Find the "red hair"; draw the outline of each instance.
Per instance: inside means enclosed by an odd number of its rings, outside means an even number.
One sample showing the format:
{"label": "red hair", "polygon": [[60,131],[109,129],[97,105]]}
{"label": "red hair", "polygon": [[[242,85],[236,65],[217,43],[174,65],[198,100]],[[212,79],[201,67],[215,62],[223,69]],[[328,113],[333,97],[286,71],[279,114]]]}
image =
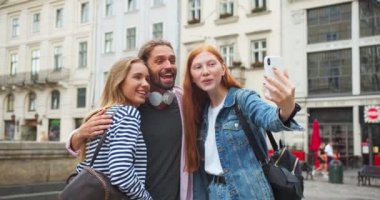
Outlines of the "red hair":
{"label": "red hair", "polygon": [[196,56],[203,52],[208,52],[214,55],[217,59],[226,69],[225,75],[223,76],[220,84],[227,88],[234,87],[241,88],[241,84],[233,78],[231,74],[225,64],[223,58],[216,48],[208,44],[203,44],[196,47],[189,53],[186,65],[186,69],[185,73],[183,86],[184,92],[183,98],[184,122],[185,129],[186,167],[187,172],[193,172],[199,169],[200,161],[200,156],[198,150],[197,143],[197,139],[199,135],[200,128],[203,110],[207,101],[209,101],[208,94],[195,85],[191,76],[190,70],[193,61]]}

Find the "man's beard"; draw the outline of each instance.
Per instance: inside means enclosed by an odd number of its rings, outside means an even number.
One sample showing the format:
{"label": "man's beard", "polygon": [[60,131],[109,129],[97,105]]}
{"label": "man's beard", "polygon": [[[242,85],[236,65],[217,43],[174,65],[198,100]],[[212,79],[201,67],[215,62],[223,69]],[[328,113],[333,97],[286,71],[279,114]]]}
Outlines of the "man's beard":
{"label": "man's beard", "polygon": [[[166,90],[171,90],[174,86],[175,85],[176,71],[175,69],[166,69],[161,71],[155,76],[151,78],[151,85],[155,88]],[[165,76],[165,75],[169,74],[171,75],[173,80],[171,85],[170,83],[170,85],[162,83],[161,81],[161,77]]]}
{"label": "man's beard", "polygon": [[171,90],[174,86],[175,81],[173,79],[173,84],[169,85],[165,84],[162,83],[158,77],[158,80],[154,79],[155,80],[151,80],[151,82],[152,88],[156,88],[166,90]]}

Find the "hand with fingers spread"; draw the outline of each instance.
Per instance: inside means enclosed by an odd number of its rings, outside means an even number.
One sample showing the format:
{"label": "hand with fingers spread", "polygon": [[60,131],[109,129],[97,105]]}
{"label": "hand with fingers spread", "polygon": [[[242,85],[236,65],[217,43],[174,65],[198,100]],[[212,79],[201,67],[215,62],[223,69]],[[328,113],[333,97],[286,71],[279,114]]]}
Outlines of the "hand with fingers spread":
{"label": "hand with fingers spread", "polygon": [[287,121],[293,111],[295,107],[295,86],[289,79],[288,74],[286,70],[282,71],[277,69],[278,68],[273,68],[273,72],[276,78],[265,76],[264,86],[269,92],[269,94],[265,94],[265,98],[273,102],[277,105],[280,110],[280,117],[283,122]]}
{"label": "hand with fingers spread", "polygon": [[105,130],[107,130],[112,122],[112,116],[108,115],[105,114],[106,110],[105,109],[101,109],[95,113],[84,123],[77,129],[75,134],[72,136],[71,141],[71,146],[73,150],[79,150],[80,146],[86,141],[95,137],[98,135],[103,134]]}

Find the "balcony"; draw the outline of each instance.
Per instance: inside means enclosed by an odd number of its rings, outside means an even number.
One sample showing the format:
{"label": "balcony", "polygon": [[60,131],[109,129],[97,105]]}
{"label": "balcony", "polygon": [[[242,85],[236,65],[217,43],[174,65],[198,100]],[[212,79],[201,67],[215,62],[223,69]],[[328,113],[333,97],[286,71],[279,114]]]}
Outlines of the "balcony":
{"label": "balcony", "polygon": [[27,87],[36,85],[42,86],[46,85],[57,84],[60,82],[68,82],[69,76],[69,69],[65,68],[60,68],[62,69],[54,70],[41,70],[37,73],[33,74],[30,72],[26,72],[18,73],[14,75],[0,75],[0,88],[4,90],[4,89],[9,88],[13,88],[14,86],[24,88],[22,87]]}

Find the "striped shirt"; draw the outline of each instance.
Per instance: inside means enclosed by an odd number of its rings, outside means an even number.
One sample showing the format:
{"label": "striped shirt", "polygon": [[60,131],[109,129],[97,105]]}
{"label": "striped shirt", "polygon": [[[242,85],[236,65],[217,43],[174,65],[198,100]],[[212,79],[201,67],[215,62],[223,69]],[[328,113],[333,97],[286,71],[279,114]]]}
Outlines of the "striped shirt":
{"label": "striped shirt", "polygon": [[[116,186],[128,197],[133,200],[136,199],[152,199],[145,187],[145,183],[147,163],[147,149],[140,128],[140,113],[135,107],[131,106],[116,105],[107,110],[107,114],[113,115],[113,123],[107,132],[107,136],[95,160],[92,168],[102,172],[109,177],[112,184]],[[102,135],[86,143],[86,155],[85,160],[78,164],[77,169],[78,174],[85,166],[89,166],[91,159]]]}

